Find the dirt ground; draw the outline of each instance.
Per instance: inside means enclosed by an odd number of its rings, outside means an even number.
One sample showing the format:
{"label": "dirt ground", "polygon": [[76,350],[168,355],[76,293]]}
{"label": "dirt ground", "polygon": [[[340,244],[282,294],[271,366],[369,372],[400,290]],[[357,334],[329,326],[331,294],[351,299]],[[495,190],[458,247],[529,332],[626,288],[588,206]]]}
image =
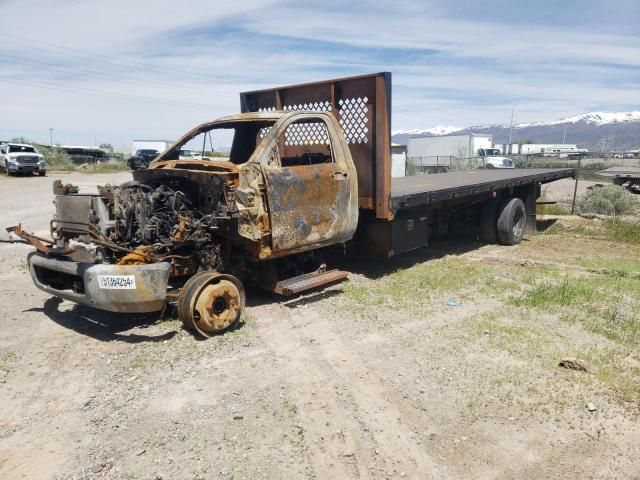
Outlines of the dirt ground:
{"label": "dirt ground", "polygon": [[[100,312],[53,299],[33,286],[26,267],[27,245],[0,243],[0,479],[292,479],[462,479],[625,479],[640,478],[640,364],[637,333],[639,246],[560,230],[531,236],[518,247],[482,246],[472,241],[445,242],[386,263],[353,262],[350,282],[287,301],[256,291],[249,291],[249,307],[239,328],[203,342],[182,329],[179,321],[151,315],[123,315]],[[72,174],[42,178],[0,178],[0,227],[20,222],[32,231],[46,232],[51,215],[51,182],[55,177],[88,188],[98,183],[126,181],[128,173],[94,175]],[[536,302],[549,292],[541,281],[560,282],[563,293],[556,309]],[[560,368],[557,363],[566,356],[588,360],[592,373]],[[623,307],[613,315],[607,309],[617,299]]]}

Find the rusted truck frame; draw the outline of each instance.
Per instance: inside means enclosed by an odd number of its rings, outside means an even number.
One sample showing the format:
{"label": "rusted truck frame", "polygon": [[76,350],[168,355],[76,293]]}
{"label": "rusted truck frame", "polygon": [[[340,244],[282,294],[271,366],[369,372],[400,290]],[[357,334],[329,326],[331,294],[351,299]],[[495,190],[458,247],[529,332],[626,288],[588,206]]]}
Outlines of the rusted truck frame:
{"label": "rusted truck frame", "polygon": [[[51,239],[36,237],[15,226],[12,231],[37,249],[29,257],[30,272],[37,287],[59,297],[105,310],[124,312],[153,312],[172,302],[185,326],[206,337],[223,331],[237,322],[245,305],[244,285],[249,283],[286,296],[346,278],[347,272],[326,269],[324,256],[329,250],[390,256],[427,245],[433,236],[460,223],[475,225],[484,241],[517,244],[526,230],[535,229],[535,205],[542,183],[574,175],[572,169],[467,172],[392,179],[390,141],[391,73],[382,73],[240,94],[242,113],[196,126],[145,169],[133,172],[133,181],[117,186],[100,186],[97,195],[80,194],[74,186],[54,183],[56,213],[51,223]],[[235,130],[228,161],[180,159],[180,148],[197,137],[218,129]]]}

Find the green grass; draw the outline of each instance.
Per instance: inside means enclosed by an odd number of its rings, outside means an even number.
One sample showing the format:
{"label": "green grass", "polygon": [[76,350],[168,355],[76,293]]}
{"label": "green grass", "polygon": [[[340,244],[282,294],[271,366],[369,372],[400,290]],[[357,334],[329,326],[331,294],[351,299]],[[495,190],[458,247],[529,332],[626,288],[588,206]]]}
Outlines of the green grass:
{"label": "green grass", "polygon": [[640,382],[637,381],[640,376],[640,369],[637,365],[640,360],[637,356],[637,351],[632,350],[622,347],[599,348],[595,347],[583,348],[578,351],[570,353],[570,356],[581,357],[595,367],[596,371],[595,376],[601,381],[613,387],[615,392],[623,401],[630,402],[637,402],[640,398]]}
{"label": "green grass", "polygon": [[603,275],[592,275],[580,277],[565,276],[560,282],[547,279],[536,280],[519,296],[511,298],[508,302],[516,306],[534,308],[559,314],[562,319],[580,324],[588,330],[627,345],[640,346],[640,281],[634,278],[618,277]]}
{"label": "green grass", "polygon": [[605,223],[604,227],[606,231],[604,236],[613,240],[616,240],[628,243],[639,244],[640,246],[640,224],[625,221],[607,220]]}
{"label": "green grass", "polygon": [[588,260],[581,262],[581,265],[588,269],[589,271],[600,274],[607,275],[640,279],[640,259],[631,256],[627,258],[616,258],[606,259]]}
{"label": "green grass", "polygon": [[72,163],[68,164],[62,164],[48,165],[48,168],[53,171],[70,171],[91,174],[97,174],[115,172],[126,171],[130,170],[128,164],[124,161],[111,161],[111,162],[88,164],[81,168],[81,167]]}
{"label": "green grass", "polygon": [[[467,299],[478,293],[489,290],[498,283],[504,287],[509,287],[508,283],[493,275],[494,269],[489,266],[457,257],[448,257],[441,259],[433,260],[407,268],[400,268],[388,274],[365,286],[354,281],[345,286],[345,296],[361,305],[372,307],[382,306],[403,307],[421,307],[427,302],[440,301],[443,305],[450,297],[459,300]],[[481,283],[477,280],[482,278]]]}
{"label": "green grass", "polygon": [[538,215],[569,215],[571,209],[561,204],[544,204],[537,206],[536,211]]}
{"label": "green grass", "polygon": [[[474,334],[476,338],[481,335],[487,330],[490,334],[488,338],[492,344],[501,349],[509,352],[513,354],[528,354],[533,355],[539,352],[541,348],[546,347],[550,342],[550,335],[537,328],[533,323],[528,313],[520,314],[511,307],[502,307],[492,312],[483,314],[475,318],[473,325]],[[510,317],[521,318],[508,324],[502,319]]]}
{"label": "green grass", "polygon": [[83,169],[77,168],[76,171],[88,173],[104,173],[124,171],[128,171],[129,167],[125,161],[117,161],[113,162],[101,163],[86,166],[88,167]]}
{"label": "green grass", "polygon": [[583,223],[570,225],[557,222],[544,232],[544,234],[556,234],[569,233],[595,239],[604,239],[613,241],[640,245],[640,224],[618,219],[609,219],[599,223],[594,222],[589,224]]}
{"label": "green grass", "polygon": [[[486,338],[492,347],[505,351],[528,362],[539,361],[544,369],[551,370],[557,369],[559,359],[566,357],[582,358],[595,368],[593,375],[566,370],[557,370],[575,382],[591,384],[596,380],[611,387],[613,395],[625,402],[637,402],[640,397],[640,369],[637,348],[632,346],[618,345],[605,346],[594,344],[577,344],[570,338],[553,334],[535,324],[536,310],[522,312],[521,318],[507,306],[497,311],[479,316],[474,322],[469,322],[475,339],[485,331],[491,332]],[[495,386],[504,387],[505,383],[513,384],[518,382],[518,374],[514,371],[514,376],[507,379],[499,377],[492,382]],[[550,394],[553,398],[554,408],[561,408],[567,400],[565,396],[555,391]],[[529,385],[526,392],[531,394],[535,386]],[[522,382],[527,383],[528,369]]]}

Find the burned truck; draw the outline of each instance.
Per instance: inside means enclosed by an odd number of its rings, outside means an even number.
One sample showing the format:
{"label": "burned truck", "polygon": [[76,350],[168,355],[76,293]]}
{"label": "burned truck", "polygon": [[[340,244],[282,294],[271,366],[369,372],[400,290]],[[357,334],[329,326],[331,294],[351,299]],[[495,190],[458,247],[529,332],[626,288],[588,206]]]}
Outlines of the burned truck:
{"label": "burned truck", "polygon": [[[53,295],[95,308],[117,312],[153,312],[173,303],[184,326],[205,337],[227,330],[239,320],[245,304],[246,283],[283,295],[291,295],[347,278],[347,272],[327,269],[325,255],[329,250],[387,257],[428,245],[431,236],[456,222],[474,223],[485,241],[513,245],[519,243],[526,230],[535,229],[535,207],[541,184],[575,174],[572,169],[554,170],[546,169],[460,172],[391,179],[390,134],[391,74],[383,73],[240,94],[242,113],[197,126],[152,162],[149,168],[132,172],[133,180],[118,186],[99,186],[97,194],[84,194],[71,185],[54,184],[55,214],[50,227],[51,238],[40,238],[17,226],[10,229],[37,249],[28,256],[30,272],[37,287]],[[228,158],[180,159],[180,150],[195,139],[222,129],[233,132]]]}

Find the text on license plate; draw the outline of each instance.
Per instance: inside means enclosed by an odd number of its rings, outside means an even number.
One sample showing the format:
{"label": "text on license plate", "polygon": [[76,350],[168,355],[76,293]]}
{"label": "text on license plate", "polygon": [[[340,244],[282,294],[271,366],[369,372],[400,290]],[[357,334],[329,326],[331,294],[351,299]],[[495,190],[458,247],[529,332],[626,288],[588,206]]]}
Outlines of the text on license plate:
{"label": "text on license plate", "polygon": [[104,289],[136,289],[135,279],[135,275],[98,275],[98,282],[99,288]]}

